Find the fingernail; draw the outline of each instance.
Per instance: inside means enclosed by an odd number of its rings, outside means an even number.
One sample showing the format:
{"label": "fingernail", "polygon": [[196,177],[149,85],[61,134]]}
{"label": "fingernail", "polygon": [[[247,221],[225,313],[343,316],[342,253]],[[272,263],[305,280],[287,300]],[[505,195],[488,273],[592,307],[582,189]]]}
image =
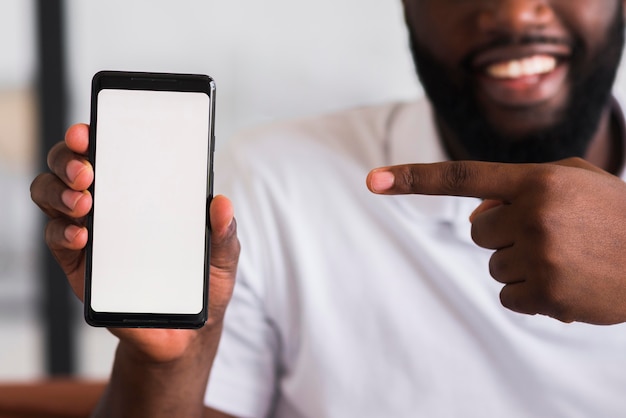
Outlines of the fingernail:
{"label": "fingernail", "polygon": [[63,192],[61,196],[62,201],[65,205],[67,207],[71,210],[74,210],[78,201],[82,195],[83,194],[68,189],[68,190],[63,191]]}
{"label": "fingernail", "polygon": [[370,179],[370,183],[371,187],[374,192],[380,192],[385,191],[393,187],[395,179],[393,173],[386,171],[377,171],[372,173]]}
{"label": "fingernail", "polygon": [[84,164],[76,160],[72,160],[68,162],[66,169],[66,174],[70,182],[75,182],[78,177],[81,173],[81,172],[87,168]]}
{"label": "fingernail", "polygon": [[235,230],[236,232],[236,221],[234,217],[230,219],[230,221],[227,228],[228,233],[233,233]]}
{"label": "fingernail", "polygon": [[65,228],[64,235],[67,241],[72,242],[80,232],[81,228],[75,225],[69,225],[69,226]]}

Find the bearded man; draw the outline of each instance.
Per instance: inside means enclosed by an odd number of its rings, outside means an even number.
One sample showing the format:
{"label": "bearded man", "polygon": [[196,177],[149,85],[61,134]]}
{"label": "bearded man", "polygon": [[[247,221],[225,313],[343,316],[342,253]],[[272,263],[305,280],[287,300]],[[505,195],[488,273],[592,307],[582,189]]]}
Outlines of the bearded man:
{"label": "bearded man", "polygon": [[[392,103],[255,129],[233,139],[216,164],[216,191],[229,196],[238,212],[234,223],[232,202],[220,195],[211,203],[212,226],[210,320],[199,331],[122,329],[112,330],[120,339],[111,378],[93,416],[262,417],[611,417],[626,412],[626,327],[617,323],[626,322],[626,187],[623,173],[626,132],[621,108],[611,92],[624,41],[624,0],[403,0],[416,69],[428,97],[412,103]],[[91,197],[86,191],[94,176],[86,157],[88,126],[76,124],[50,153],[51,172],[40,175],[32,184],[33,199],[51,218],[45,236],[78,296],[82,296],[86,231],[79,221],[91,209]]]}

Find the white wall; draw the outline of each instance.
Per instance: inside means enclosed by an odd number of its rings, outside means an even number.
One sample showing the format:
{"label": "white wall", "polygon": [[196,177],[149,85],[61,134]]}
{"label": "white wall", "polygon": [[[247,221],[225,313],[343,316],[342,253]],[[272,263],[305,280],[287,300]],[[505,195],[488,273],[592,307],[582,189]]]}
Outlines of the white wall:
{"label": "white wall", "polygon": [[0,4],[0,51],[2,55],[0,61],[0,88],[9,88],[13,89],[26,86],[32,82],[34,75],[34,62],[35,58],[34,39],[35,34],[33,16],[34,18],[34,2],[30,0],[3,0]]}
{"label": "white wall", "polygon": [[215,77],[218,89],[217,126],[218,146],[240,128],[270,120],[328,111],[355,105],[414,96],[418,90],[411,61],[405,49],[406,41],[399,0],[327,0],[305,1],[281,0],[132,0],[113,0],[101,1],[67,0],[69,31],[68,35],[72,97],[72,121],[88,121],[90,77],[100,69],[114,69],[205,73]]}

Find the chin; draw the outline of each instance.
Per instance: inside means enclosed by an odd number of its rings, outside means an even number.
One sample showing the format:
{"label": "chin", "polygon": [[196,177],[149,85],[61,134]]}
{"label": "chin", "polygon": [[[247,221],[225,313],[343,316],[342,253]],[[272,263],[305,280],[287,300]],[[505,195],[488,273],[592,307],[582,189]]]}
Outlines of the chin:
{"label": "chin", "polygon": [[508,106],[492,102],[479,97],[477,102],[481,104],[482,114],[486,121],[493,131],[512,142],[515,142],[531,136],[532,137],[541,132],[551,131],[561,124],[567,119],[568,97],[568,93],[563,93],[551,99],[537,103],[521,106]]}
{"label": "chin", "polygon": [[564,116],[562,111],[555,112],[541,111],[518,110],[512,111],[507,109],[496,113],[492,116],[486,118],[493,131],[501,137],[509,142],[518,142],[530,137],[534,137],[543,132],[548,132],[553,130],[563,122]]}

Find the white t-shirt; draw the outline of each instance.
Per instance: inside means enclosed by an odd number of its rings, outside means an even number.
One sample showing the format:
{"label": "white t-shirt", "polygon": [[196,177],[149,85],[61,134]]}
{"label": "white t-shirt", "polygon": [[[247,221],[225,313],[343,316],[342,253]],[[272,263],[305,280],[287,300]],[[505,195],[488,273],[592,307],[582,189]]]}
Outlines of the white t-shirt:
{"label": "white t-shirt", "polygon": [[370,193],[365,186],[366,173],[374,167],[411,162],[433,162],[447,159],[436,135],[427,101],[366,108],[259,129],[233,140],[229,150],[217,151],[216,192],[228,195],[234,203],[242,249],[238,280],[225,320],[225,329],[206,395],[206,405],[242,417],[510,417],[626,417],[626,325],[600,327],[576,323],[568,325],[547,317],[519,315],[502,307],[498,296],[502,286],[491,278],[488,271],[489,252],[471,242],[468,216],[480,201],[469,198],[422,196],[381,196]]}

